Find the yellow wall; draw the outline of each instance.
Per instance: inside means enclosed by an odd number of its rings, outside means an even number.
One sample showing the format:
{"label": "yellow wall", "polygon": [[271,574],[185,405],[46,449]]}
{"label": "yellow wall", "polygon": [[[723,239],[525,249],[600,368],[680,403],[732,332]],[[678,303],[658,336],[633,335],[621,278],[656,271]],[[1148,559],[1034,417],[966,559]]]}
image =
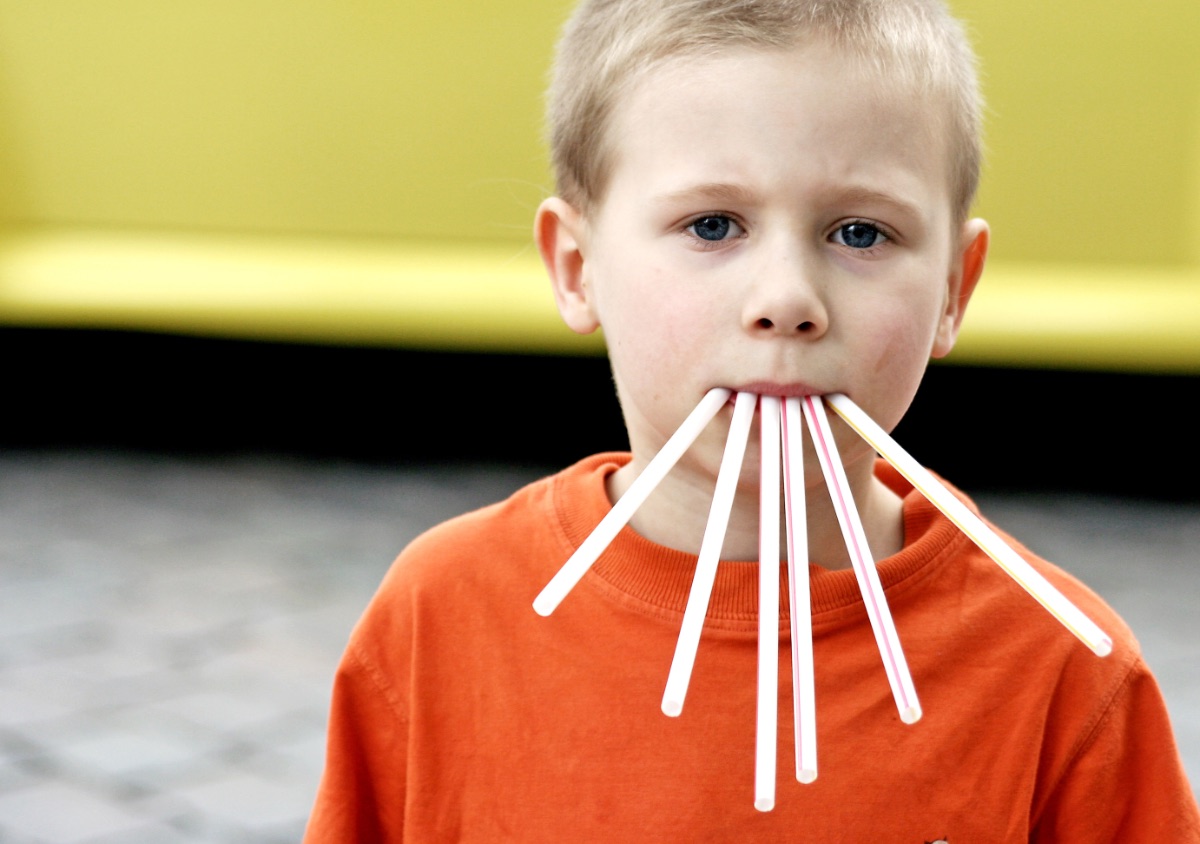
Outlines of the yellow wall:
{"label": "yellow wall", "polygon": [[1192,0],[1157,0],[1147,4],[1030,0],[959,0],[954,4],[971,26],[983,65],[984,89],[989,102],[987,167],[979,208],[996,226],[995,256],[1001,261],[1124,263],[1195,266],[1200,260],[1200,4]]}
{"label": "yellow wall", "polygon": [[[553,40],[569,0],[433,4],[398,0],[0,0],[0,320],[14,324],[97,325],[314,340],[557,350],[596,349],[561,330],[528,240],[532,209],[549,188],[540,133],[540,94]],[[994,260],[964,334],[960,360],[1200,371],[1200,226],[1200,2],[1161,0],[1149,6],[1032,0],[958,0],[952,4],[976,35],[989,105],[988,160],[979,210],[994,223]],[[1153,333],[1152,348],[1118,348]],[[1029,325],[1013,324],[1025,308],[1039,317]]]}
{"label": "yellow wall", "polygon": [[432,3],[388,0],[3,0],[0,4],[0,130],[9,185],[8,216],[35,223],[445,238],[525,239],[529,211],[546,185],[539,133],[540,88],[563,2]]}

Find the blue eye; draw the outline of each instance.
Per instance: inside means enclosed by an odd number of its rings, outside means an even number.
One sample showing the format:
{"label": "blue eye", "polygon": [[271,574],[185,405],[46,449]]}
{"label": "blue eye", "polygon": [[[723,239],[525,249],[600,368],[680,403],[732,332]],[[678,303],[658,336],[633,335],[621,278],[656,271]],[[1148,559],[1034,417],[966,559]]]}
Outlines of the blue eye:
{"label": "blue eye", "polygon": [[868,249],[889,239],[877,228],[869,223],[855,222],[842,225],[833,233],[832,238],[836,243],[855,249]]}
{"label": "blue eye", "polygon": [[732,219],[726,216],[718,215],[710,215],[698,219],[688,226],[688,230],[704,241],[719,242],[730,236],[731,231],[736,225]]}

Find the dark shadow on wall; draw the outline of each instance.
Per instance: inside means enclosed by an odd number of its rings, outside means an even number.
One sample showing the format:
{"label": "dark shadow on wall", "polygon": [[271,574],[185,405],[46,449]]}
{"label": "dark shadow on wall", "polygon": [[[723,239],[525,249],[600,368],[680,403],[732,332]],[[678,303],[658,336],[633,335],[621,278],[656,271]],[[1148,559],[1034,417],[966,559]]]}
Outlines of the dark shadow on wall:
{"label": "dark shadow on wall", "polygon": [[[594,452],[627,447],[607,363],[603,358],[465,354],[246,342],[118,332],[1,329],[0,340],[4,369],[0,446],[11,448],[125,449],[193,454],[266,453],[389,464],[489,461],[555,468]],[[1186,436],[1195,425],[1187,407],[1200,378],[939,366],[931,369],[913,407],[894,435],[917,459],[966,490],[1057,490],[1165,500],[1200,500],[1194,481],[1200,463]]]}
{"label": "dark shadow on wall", "polygon": [[0,352],[7,363],[2,394],[7,410],[0,421],[0,445],[23,448],[112,448],[204,454],[257,452],[390,463],[487,460],[559,464],[597,450],[627,447],[605,359],[434,353],[389,349],[245,342],[123,332],[0,329]]}

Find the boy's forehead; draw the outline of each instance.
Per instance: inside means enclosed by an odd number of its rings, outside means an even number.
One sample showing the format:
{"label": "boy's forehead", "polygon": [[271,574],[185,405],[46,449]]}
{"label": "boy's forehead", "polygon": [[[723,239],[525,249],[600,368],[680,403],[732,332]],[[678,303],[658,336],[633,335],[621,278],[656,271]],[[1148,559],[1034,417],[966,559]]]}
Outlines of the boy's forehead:
{"label": "boy's forehead", "polygon": [[[943,124],[951,105],[942,98],[920,89],[907,73],[891,72],[892,68],[883,56],[863,56],[820,37],[813,36],[785,48],[735,45],[717,50],[685,52],[667,56],[647,65],[625,85],[615,102],[614,112],[618,117],[641,99],[651,98],[668,102],[682,84],[709,81],[714,83],[729,78],[743,80],[746,95],[754,94],[753,83],[761,80],[764,66],[771,64],[787,70],[781,75],[801,80],[805,77],[819,77],[823,84],[834,84],[837,96],[883,106],[900,103],[905,113],[921,113],[920,127]],[[726,100],[725,104],[732,110],[742,101],[740,97]]]}
{"label": "boy's forehead", "polygon": [[[803,148],[808,156],[829,156],[831,178],[848,164],[842,153],[858,152],[852,168],[860,173],[900,168],[926,181],[938,181],[938,193],[948,192],[952,167],[938,112],[943,106],[910,86],[883,77],[871,67],[825,44],[806,44],[788,50],[741,48],[702,55],[676,55],[645,71],[619,102],[610,125],[608,183],[630,164],[639,170],[635,178],[661,184],[667,193],[707,192],[715,199],[738,199],[744,181],[738,177],[758,164],[760,176],[768,175],[770,162],[754,162],[766,142],[773,143],[780,166],[786,165],[790,148]],[[653,167],[637,167],[650,159]],[[905,174],[891,173],[892,182]]]}

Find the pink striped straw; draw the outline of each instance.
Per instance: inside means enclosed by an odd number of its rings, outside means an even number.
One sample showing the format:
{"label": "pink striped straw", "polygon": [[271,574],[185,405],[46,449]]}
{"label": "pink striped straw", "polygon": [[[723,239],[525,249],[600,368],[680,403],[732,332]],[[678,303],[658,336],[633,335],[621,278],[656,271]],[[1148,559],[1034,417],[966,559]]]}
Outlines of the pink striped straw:
{"label": "pink striped straw", "polygon": [[844,394],[831,394],[823,398],[835,412],[936,507],[954,523],[1012,578],[1073,634],[1096,654],[1102,657],[1112,653],[1113,639],[1102,630],[929,472],[914,459]]}
{"label": "pink striped straw", "polygon": [[804,411],[817,454],[854,569],[901,719],[906,723],[915,723],[922,715],[913,683],[865,534],[820,397],[805,396],[803,400]]}
{"label": "pink striped straw", "polygon": [[811,783],[817,778],[817,759],[815,689],[810,588],[808,566],[807,535],[803,456],[803,429],[801,419],[801,402],[797,396],[784,399],[781,408],[784,482],[790,610],[796,777],[800,783]]}

